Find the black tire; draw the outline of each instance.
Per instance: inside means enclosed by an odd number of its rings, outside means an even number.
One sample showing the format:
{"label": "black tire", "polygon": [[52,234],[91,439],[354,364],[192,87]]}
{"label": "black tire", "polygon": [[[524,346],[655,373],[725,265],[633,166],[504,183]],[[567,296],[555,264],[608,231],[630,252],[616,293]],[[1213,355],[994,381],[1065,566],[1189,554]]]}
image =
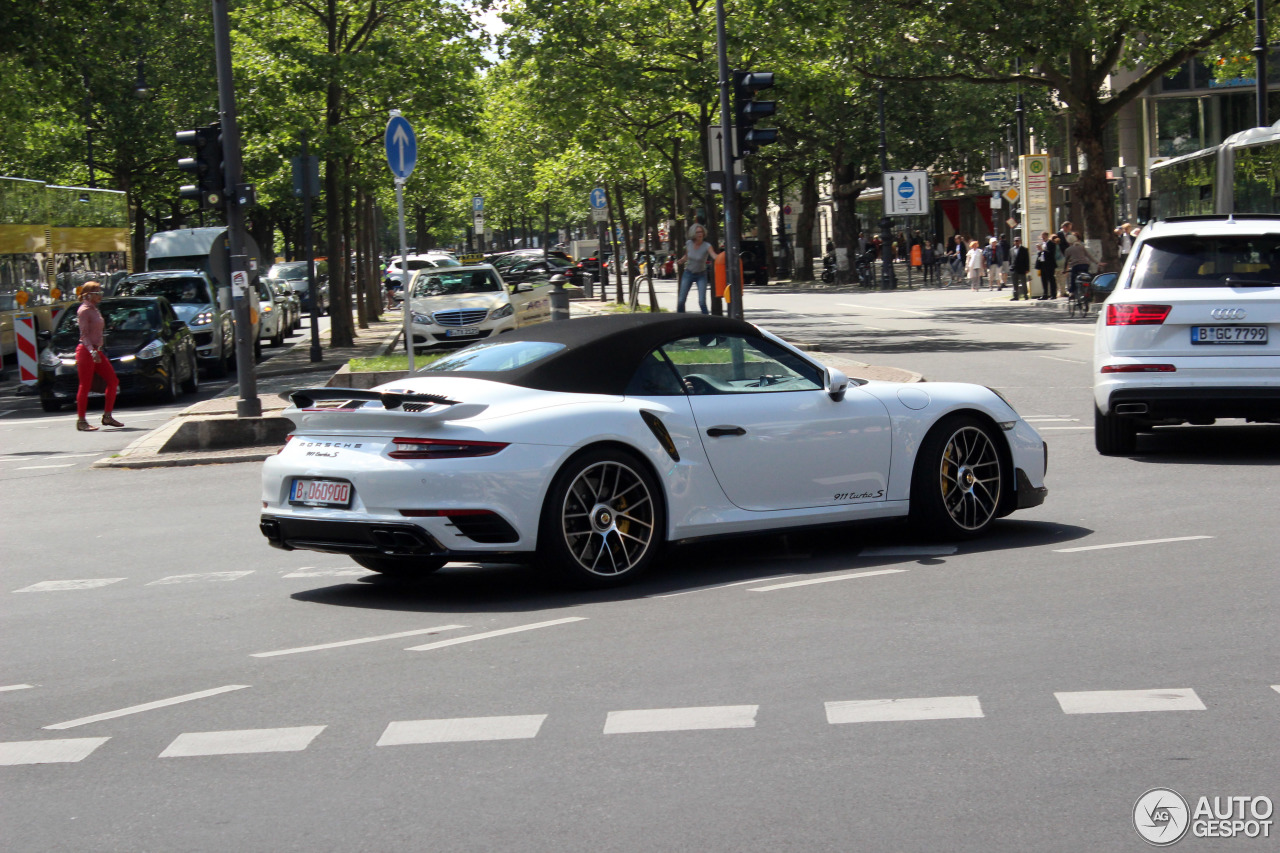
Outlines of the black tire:
{"label": "black tire", "polygon": [[1100,454],[1110,456],[1133,455],[1136,451],[1137,423],[1133,419],[1114,414],[1103,414],[1095,405],[1095,447]]}
{"label": "black tire", "polygon": [[608,588],[631,582],[651,565],[664,545],[665,509],[659,485],[645,464],[628,451],[612,448],[597,448],[583,452],[566,463],[553,480],[544,503],[539,532],[538,552],[540,561],[568,584],[582,588]]}
{"label": "black tire", "polygon": [[175,401],[178,397],[178,383],[176,365],[176,359],[168,364],[166,383],[161,389],[158,394],[159,400],[166,403]]}
{"label": "black tire", "polygon": [[62,408],[62,404],[58,399],[41,397],[40,403],[42,410],[46,412],[59,412]]}
{"label": "black tire", "polygon": [[982,534],[1001,513],[1001,506],[1009,475],[1005,453],[999,443],[1001,439],[992,428],[972,415],[954,415],[941,420],[925,438],[917,455],[912,477],[910,501],[910,518],[917,530],[931,538],[952,539],[969,539]]}
{"label": "black tire", "polygon": [[181,383],[182,392],[189,394],[198,392],[200,383],[197,359],[193,352],[190,357],[189,361],[190,373],[188,378]]}
{"label": "black tire", "polygon": [[352,559],[360,566],[390,577],[410,579],[431,574],[443,567],[447,561],[442,558],[432,557],[385,557],[353,556]]}

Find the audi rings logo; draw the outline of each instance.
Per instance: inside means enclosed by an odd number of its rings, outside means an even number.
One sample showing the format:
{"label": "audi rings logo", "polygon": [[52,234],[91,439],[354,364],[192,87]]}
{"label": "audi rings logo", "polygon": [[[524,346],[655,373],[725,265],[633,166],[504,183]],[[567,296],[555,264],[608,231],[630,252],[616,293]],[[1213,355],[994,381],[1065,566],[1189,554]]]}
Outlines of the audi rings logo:
{"label": "audi rings logo", "polygon": [[1143,794],[1134,805],[1133,822],[1136,830],[1145,841],[1156,846],[1166,846],[1174,844],[1186,834],[1190,824],[1190,812],[1186,801],[1175,791],[1165,788],[1154,788]]}
{"label": "audi rings logo", "polygon": [[1211,317],[1216,320],[1244,320],[1247,314],[1246,310],[1241,308],[1219,308],[1211,310]]}

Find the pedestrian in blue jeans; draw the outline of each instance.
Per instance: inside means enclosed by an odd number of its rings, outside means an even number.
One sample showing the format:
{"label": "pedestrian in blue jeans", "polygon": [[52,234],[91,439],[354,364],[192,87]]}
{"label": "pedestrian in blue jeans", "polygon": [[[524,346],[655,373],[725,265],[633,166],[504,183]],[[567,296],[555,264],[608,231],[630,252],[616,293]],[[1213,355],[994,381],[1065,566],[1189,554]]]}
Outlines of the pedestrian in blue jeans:
{"label": "pedestrian in blue jeans", "polygon": [[704,314],[710,314],[706,296],[708,277],[708,263],[714,263],[718,255],[712,246],[705,242],[705,229],[701,224],[695,224],[691,231],[691,239],[687,241],[685,255],[676,262],[684,265],[678,291],[677,312],[685,312],[685,304],[691,285],[696,282],[698,287],[698,298],[700,310]]}

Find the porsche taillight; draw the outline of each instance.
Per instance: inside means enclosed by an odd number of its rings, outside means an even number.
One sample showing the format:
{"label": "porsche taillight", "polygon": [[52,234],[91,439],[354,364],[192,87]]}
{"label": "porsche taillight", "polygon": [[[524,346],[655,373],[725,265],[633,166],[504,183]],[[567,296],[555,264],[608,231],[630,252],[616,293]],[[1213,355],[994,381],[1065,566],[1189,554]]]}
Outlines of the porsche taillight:
{"label": "porsche taillight", "polygon": [[1106,319],[1106,326],[1155,325],[1162,325],[1173,307],[1168,305],[1121,304],[1107,304]]}
{"label": "porsche taillight", "polygon": [[392,441],[392,450],[389,454],[390,458],[403,459],[440,459],[491,456],[506,448],[508,443],[421,438],[396,437]]}

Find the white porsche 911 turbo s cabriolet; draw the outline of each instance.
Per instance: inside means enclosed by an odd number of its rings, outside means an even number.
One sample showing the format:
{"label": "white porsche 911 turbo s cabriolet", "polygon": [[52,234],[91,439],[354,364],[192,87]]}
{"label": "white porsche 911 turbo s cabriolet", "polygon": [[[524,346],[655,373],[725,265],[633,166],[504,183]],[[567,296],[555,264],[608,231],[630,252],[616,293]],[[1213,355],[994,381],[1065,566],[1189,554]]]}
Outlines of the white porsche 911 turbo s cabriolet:
{"label": "white porsche 911 turbo s cabriolet", "polygon": [[450,561],[536,561],[575,585],[601,587],[631,581],[653,563],[666,544],[704,537],[905,516],[930,538],[959,539],[980,535],[998,518],[1045,501],[1046,444],[997,392],[981,386],[955,383],[900,384],[849,379],[754,325],[711,315],[609,315],[541,324],[467,347],[405,378],[370,390],[319,388],[295,391],[285,414],[296,426],[284,449],[264,464],[260,530],[275,547],[347,554],[364,567],[387,574],[411,576],[429,573]]}

